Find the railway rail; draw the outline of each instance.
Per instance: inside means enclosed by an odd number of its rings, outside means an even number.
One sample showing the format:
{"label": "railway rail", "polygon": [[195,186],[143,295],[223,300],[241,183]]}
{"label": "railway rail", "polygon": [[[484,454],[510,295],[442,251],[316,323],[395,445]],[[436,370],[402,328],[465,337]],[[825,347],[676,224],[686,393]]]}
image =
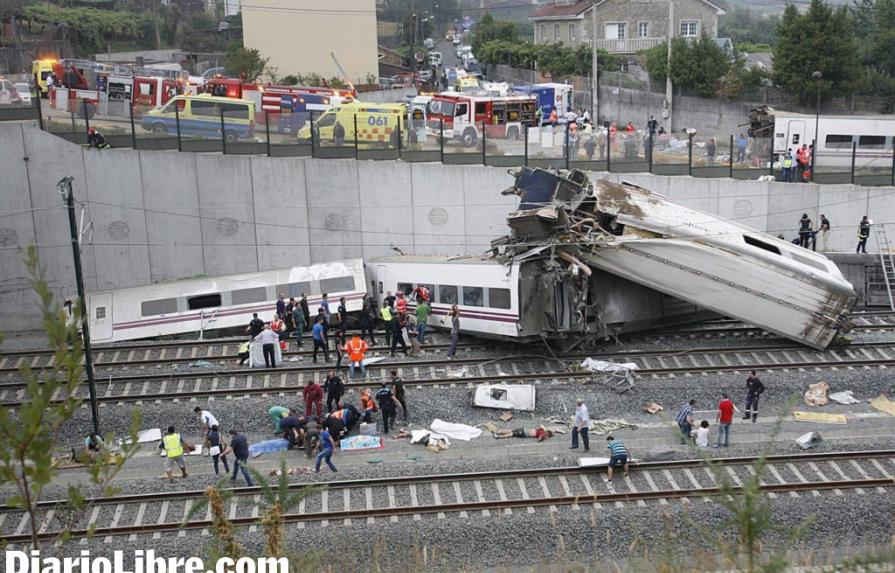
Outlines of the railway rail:
{"label": "railway rail", "polygon": [[[541,356],[509,355],[506,360],[473,358],[422,360],[377,363],[368,368],[368,373],[394,368],[410,387],[470,385],[485,382],[530,381],[537,383],[587,381],[592,374],[577,367],[578,361],[587,356],[617,362],[636,362],[640,378],[744,371],[749,370],[798,369],[886,368],[895,364],[895,343],[858,343],[834,350],[819,351],[793,345],[757,346],[753,345],[736,348],[706,348],[664,351],[630,351],[607,354],[568,354],[556,359]],[[229,370],[196,372],[172,372],[116,376],[97,380],[98,402],[103,403],[139,402],[217,397],[297,393],[309,379],[321,381],[326,371],[333,369],[331,363],[314,366],[286,366],[274,369]],[[21,405],[26,386],[20,381],[0,383],[0,404],[10,407]],[[346,381],[349,387],[370,385],[371,380]],[[86,398],[87,387],[81,385],[78,396]]]}
{"label": "railway rail", "polygon": [[[229,339],[184,340],[118,344],[94,347],[94,366],[98,368],[142,367],[189,363],[199,361],[236,361],[238,347],[245,340],[240,338]],[[776,337],[760,328],[750,326],[734,320],[721,319],[702,323],[699,327],[670,328],[657,331],[625,335],[631,341],[643,341],[655,339],[707,338],[727,336],[762,337]],[[52,369],[54,357],[52,350],[21,350],[0,352],[0,374],[16,373],[24,364],[34,371]],[[854,329],[860,331],[895,330],[895,312],[865,313],[853,315]],[[482,341],[476,344],[462,343],[459,350],[477,351],[493,349],[502,343]],[[449,347],[448,341],[423,345],[424,353],[443,351]],[[308,350],[289,350],[283,353],[286,360],[296,357],[308,357],[313,354]],[[370,346],[370,357],[386,354],[385,346]],[[444,337],[438,332],[432,332],[428,335],[431,340],[440,340]],[[385,334],[377,333],[383,340]]]}
{"label": "railway rail", "polygon": [[[711,470],[701,459],[634,463],[627,478],[618,472],[614,481],[609,483],[602,468],[563,467],[350,480],[328,482],[322,491],[309,493],[296,510],[283,515],[284,521],[303,529],[310,523],[351,525],[353,520],[397,519],[404,516],[418,521],[425,515],[442,519],[455,514],[462,518],[518,510],[533,513],[544,507],[553,512],[564,506],[577,511],[611,503],[668,504],[676,499],[689,504],[689,500],[738,492],[744,482],[754,476],[756,457],[717,458]],[[62,524],[73,537],[84,537],[90,534],[111,544],[116,536],[159,535],[186,529],[207,529],[212,525],[209,511],[187,520],[191,507],[205,494],[203,490],[126,495],[89,500],[90,514],[68,525],[59,501],[42,501],[38,507],[39,537],[44,540],[58,538]],[[762,477],[761,488],[771,499],[779,495],[845,495],[845,490],[854,490],[856,494],[883,493],[895,484],[895,450],[816,453],[768,456],[766,472]],[[234,526],[258,525],[258,487],[235,489],[226,510]],[[0,536],[9,544],[28,544],[28,516],[18,509],[0,506]],[[292,491],[320,484],[290,484]]]}

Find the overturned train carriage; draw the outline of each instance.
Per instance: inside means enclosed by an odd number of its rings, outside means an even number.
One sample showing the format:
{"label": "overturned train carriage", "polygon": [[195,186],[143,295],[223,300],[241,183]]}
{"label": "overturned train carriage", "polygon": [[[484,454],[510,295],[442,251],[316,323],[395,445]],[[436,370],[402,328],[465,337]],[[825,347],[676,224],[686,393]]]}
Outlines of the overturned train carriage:
{"label": "overturned train carriage", "polygon": [[[494,243],[495,251],[508,261],[546,255],[570,268],[591,276],[593,287],[585,307],[591,306],[591,316],[604,324],[627,317],[638,300],[655,301],[655,290],[679,301],[678,309],[693,311],[691,305],[747,322],[817,349],[826,348],[840,330],[848,330],[847,315],[857,300],[852,285],[846,281],[834,263],[824,256],[731,221],[686,206],[637,186],[600,181],[593,186],[582,171],[563,173],[524,168],[517,172],[515,186],[503,192],[520,195],[520,209],[507,218],[513,234]],[[650,311],[641,312],[645,320],[656,314],[673,321],[674,315],[664,317],[663,307],[676,308],[667,299]],[[636,330],[632,322],[623,330]],[[593,269],[604,272],[602,278]]]}

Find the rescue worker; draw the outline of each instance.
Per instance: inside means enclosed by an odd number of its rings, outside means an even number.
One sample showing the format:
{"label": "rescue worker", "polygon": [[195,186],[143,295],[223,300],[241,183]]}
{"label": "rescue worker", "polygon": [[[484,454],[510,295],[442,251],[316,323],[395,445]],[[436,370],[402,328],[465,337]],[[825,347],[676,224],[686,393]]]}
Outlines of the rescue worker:
{"label": "rescue worker", "polygon": [[390,305],[384,303],[380,311],[381,316],[385,324],[386,342],[386,346],[391,346],[392,328],[392,324],[394,319]]}
{"label": "rescue worker", "polygon": [[335,146],[340,147],[344,146],[345,136],[345,129],[340,122],[337,121],[333,128],[333,134],[334,142]]}
{"label": "rescue worker", "polygon": [[253,317],[246,329],[246,332],[248,332],[251,338],[254,338],[264,330],[264,322],[259,318],[257,313],[253,313]]}
{"label": "rescue worker", "polygon": [[173,482],[173,468],[175,464],[180,468],[184,478],[188,477],[184,456],[185,451],[192,451],[193,447],[184,441],[179,433],[175,433],[175,426],[168,426],[167,433],[159,444],[158,448],[164,451],[166,456],[165,463],[165,471],[169,481]]}
{"label": "rescue worker", "polygon": [[111,148],[106,142],[104,136],[94,128],[92,126],[88,131],[88,136],[87,140],[89,147],[96,148]]}
{"label": "rescue worker", "polygon": [[323,317],[318,316],[315,324],[312,330],[312,335],[314,347],[313,350],[313,362],[317,363],[317,358],[318,348],[323,350],[325,362],[329,363],[328,350],[324,334]]}
{"label": "rescue worker", "polygon": [[390,383],[393,388],[393,393],[396,401],[401,405],[403,420],[408,422],[408,412],[406,403],[406,399],[404,383],[402,378],[398,377],[396,370],[391,370],[390,373],[391,378]]}
{"label": "rescue worker", "polygon": [[820,225],[819,229],[821,234],[821,252],[827,252],[828,248],[828,239],[830,232],[831,228],[831,224],[824,214],[820,214]]}
{"label": "rescue worker", "polygon": [[256,341],[261,343],[266,367],[269,368],[276,368],[276,347],[279,343],[279,334],[272,330],[270,324],[266,324],[262,332],[256,337]]}
{"label": "rescue worker", "polygon": [[417,323],[417,343],[422,345],[424,341],[424,336],[429,316],[431,312],[431,308],[427,300],[420,301],[415,311],[415,315]]}
{"label": "rescue worker", "polygon": [[313,449],[317,447],[321,431],[320,418],[310,418],[305,421],[303,431],[303,439],[306,456],[309,460],[312,456]]}
{"label": "rescue worker", "polygon": [[334,330],[334,346],[336,354],[336,369],[340,371],[341,363],[345,349],[345,323],[340,322]]}
{"label": "rescue worker", "polygon": [[792,178],[792,172],[793,162],[792,151],[790,147],[786,152],[782,161],[782,165],[781,180],[784,182],[791,182]]}
{"label": "rescue worker", "polygon": [[431,292],[429,288],[419,283],[416,288],[413,292],[415,300],[418,302],[429,302],[430,300]]}
{"label": "rescue worker", "polygon": [[405,326],[405,315],[399,315],[390,321],[392,341],[391,342],[390,356],[394,356],[397,345],[400,344],[406,357],[408,353],[407,346],[404,338]]}
{"label": "rescue worker", "polygon": [[765,391],[765,386],[757,376],[756,371],[752,370],[746,381],[746,386],[747,392],[745,402],[745,412],[742,420],[748,420],[751,416],[753,424],[757,421],[759,398],[761,394]]}
{"label": "rescue worker", "polygon": [[349,359],[349,367],[350,375],[352,379],[356,378],[356,368],[359,367],[361,377],[365,378],[366,376],[364,361],[365,354],[368,349],[367,343],[356,334],[352,339],[347,342],[344,349]]}
{"label": "rescue worker", "polygon": [[327,375],[323,387],[326,394],[326,401],[327,411],[331,413],[338,407],[344,392],[344,385],[341,379],[334,371],[330,371]]}
{"label": "rescue worker", "polygon": [[805,248],[808,248],[812,232],[812,222],[806,213],[802,215],[802,216],[799,222],[799,245]]}
{"label": "rescue worker", "polygon": [[306,407],[305,416],[311,416],[312,410],[316,407],[316,415],[323,416],[322,406],[323,398],[323,388],[313,380],[309,380],[302,390],[302,394]]}
{"label": "rescue worker", "polygon": [[309,306],[306,295],[303,291],[300,298],[299,303],[302,313],[304,317],[304,322],[307,329],[312,327],[310,311],[309,310]]}
{"label": "rescue worker", "polygon": [[366,423],[370,423],[372,420],[372,415],[377,412],[377,407],[371,392],[368,388],[364,388],[360,396],[361,410],[361,418]]}
{"label": "rescue worker", "polygon": [[864,215],[859,224],[858,239],[859,239],[856,251],[857,254],[862,252],[866,254],[866,242],[869,237],[870,231],[871,221],[869,221],[868,216]]}
{"label": "rescue worker", "polygon": [[252,487],[253,483],[247,468],[248,459],[250,454],[249,446],[247,438],[234,429],[230,429],[229,433],[232,437],[229,445],[224,452],[224,454],[233,453],[235,458],[233,472],[230,481],[234,483],[240,470],[241,470],[248,487]]}
{"label": "rescue worker", "polygon": [[303,345],[302,341],[303,333],[307,328],[307,324],[304,312],[300,304],[295,304],[293,308],[292,312],[296,342],[298,348],[301,348]]}
{"label": "rescue worker", "polygon": [[336,467],[331,460],[335,446],[333,437],[329,430],[325,429],[320,435],[318,448],[319,452],[316,458],[315,469],[315,473],[320,473],[321,461],[325,461],[329,468],[334,472],[338,471]]}
{"label": "rescue worker", "polygon": [[250,353],[250,341],[246,341],[239,345],[237,357],[239,361],[238,365],[241,366],[249,359]]}
{"label": "rescue worker", "polygon": [[278,298],[276,302],[276,315],[282,319],[285,315],[286,305],[285,300],[285,296],[283,293],[279,293]]}
{"label": "rescue worker", "polygon": [[552,127],[556,127],[558,123],[558,114],[556,109],[557,108],[553,107],[549,116],[549,121]]}
{"label": "rescue worker", "polygon": [[341,297],[339,300],[339,305],[337,310],[339,326],[343,326],[343,330],[347,330],[347,323],[348,315],[346,301],[346,297]]}
{"label": "rescue worker", "polygon": [[[449,350],[447,356],[450,360],[454,357],[459,339],[460,324],[459,317],[460,312],[457,305],[453,304],[449,313],[449,316],[451,320],[451,341]],[[445,322],[442,319],[442,324]]]}
{"label": "rescue worker", "polygon": [[375,320],[373,305],[366,294],[364,296],[363,304],[360,315],[359,320],[361,332],[361,338],[364,339],[369,335],[371,345],[376,345],[374,336],[373,327]]}
{"label": "rescue worker", "polygon": [[397,400],[387,385],[383,382],[380,388],[376,393],[376,399],[382,414],[383,433],[388,435],[390,422],[393,427],[397,414]]}
{"label": "rescue worker", "polygon": [[274,433],[278,434],[282,432],[280,422],[284,417],[288,416],[289,409],[282,406],[272,406],[268,411],[268,416],[274,424]]}
{"label": "rescue worker", "polygon": [[397,298],[395,302],[395,307],[399,316],[400,317],[407,313],[407,301],[405,295],[403,291],[399,291]]}

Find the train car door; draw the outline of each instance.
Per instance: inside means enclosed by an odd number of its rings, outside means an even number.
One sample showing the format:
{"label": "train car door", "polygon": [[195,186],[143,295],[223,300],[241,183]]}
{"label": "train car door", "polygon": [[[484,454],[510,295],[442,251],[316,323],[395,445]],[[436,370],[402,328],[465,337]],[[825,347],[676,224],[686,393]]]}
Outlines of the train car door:
{"label": "train car door", "polygon": [[803,120],[791,120],[788,122],[787,137],[784,147],[784,154],[787,149],[792,149],[794,153],[804,143],[811,143],[805,141],[806,137],[806,122]]}
{"label": "train car door", "polygon": [[112,293],[93,294],[90,298],[90,329],[91,339],[97,341],[113,339]]}

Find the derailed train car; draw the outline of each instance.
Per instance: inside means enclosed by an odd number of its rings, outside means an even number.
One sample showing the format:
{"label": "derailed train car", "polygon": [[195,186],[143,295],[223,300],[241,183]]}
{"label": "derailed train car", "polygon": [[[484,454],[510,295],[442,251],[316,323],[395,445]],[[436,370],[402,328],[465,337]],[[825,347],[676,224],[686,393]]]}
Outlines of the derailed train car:
{"label": "derailed train car", "polygon": [[508,261],[528,256],[532,249],[552,251],[557,258],[579,268],[591,267],[708,310],[733,317],[814,348],[825,349],[837,334],[850,328],[847,317],[857,299],[853,288],[832,261],[821,255],[743,225],[680,204],[668,198],[633,185],[599,181],[594,186],[580,170],[567,173],[525,168],[517,171],[515,186],[503,192],[520,195],[520,209],[509,216],[511,235],[493,243]]}

